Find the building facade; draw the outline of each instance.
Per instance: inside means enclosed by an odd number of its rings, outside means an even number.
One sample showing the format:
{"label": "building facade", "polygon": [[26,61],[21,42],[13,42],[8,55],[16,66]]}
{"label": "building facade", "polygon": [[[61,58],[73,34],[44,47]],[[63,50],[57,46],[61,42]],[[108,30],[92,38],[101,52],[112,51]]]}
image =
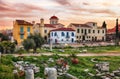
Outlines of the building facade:
{"label": "building facade", "polygon": [[34,24],[34,33],[40,33],[43,38],[45,38],[46,42],[47,41],[49,40],[50,32],[50,31],[55,29],[64,27],[64,25],[60,23],[59,24],[59,20],[58,17],[54,16],[50,17],[49,21],[50,19],[50,23],[46,24],[45,22],[44,24],[44,19],[40,19],[40,23],[38,23]]}
{"label": "building facade", "polygon": [[20,45],[23,40],[27,38],[30,34],[33,34],[33,24],[29,22],[22,20],[15,20],[17,21],[13,22],[13,36],[16,41],[17,39],[18,44]]}
{"label": "building facade", "polygon": [[76,39],[75,34],[75,30],[74,30],[71,28],[60,28],[52,30],[50,32],[50,42],[55,43],[53,44],[58,43],[64,43],[62,44],[70,43],[74,43]]}
{"label": "building facade", "polygon": [[88,22],[84,24],[78,24],[72,23],[67,27],[72,28],[75,30],[76,34],[76,41],[78,42],[91,41],[105,41],[106,39],[106,28],[102,27],[98,27],[96,22]]}

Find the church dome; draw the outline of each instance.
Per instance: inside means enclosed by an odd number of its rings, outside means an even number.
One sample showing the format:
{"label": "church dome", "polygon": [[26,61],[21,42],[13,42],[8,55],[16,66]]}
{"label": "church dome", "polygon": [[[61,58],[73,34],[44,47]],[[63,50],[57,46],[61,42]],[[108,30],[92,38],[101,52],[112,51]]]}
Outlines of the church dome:
{"label": "church dome", "polygon": [[57,19],[58,21],[58,17],[54,16],[51,16],[50,20],[53,19]]}

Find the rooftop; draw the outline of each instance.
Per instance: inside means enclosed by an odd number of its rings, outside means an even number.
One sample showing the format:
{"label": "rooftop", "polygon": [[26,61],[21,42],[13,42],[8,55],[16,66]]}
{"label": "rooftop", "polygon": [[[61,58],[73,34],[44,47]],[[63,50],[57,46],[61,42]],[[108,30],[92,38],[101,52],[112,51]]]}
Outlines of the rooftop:
{"label": "rooftop", "polygon": [[19,24],[17,25],[28,25],[32,26],[33,24],[29,22],[22,20],[17,20],[15,21]]}
{"label": "rooftop", "polygon": [[71,28],[57,28],[59,29],[50,30],[53,31],[76,31]]}

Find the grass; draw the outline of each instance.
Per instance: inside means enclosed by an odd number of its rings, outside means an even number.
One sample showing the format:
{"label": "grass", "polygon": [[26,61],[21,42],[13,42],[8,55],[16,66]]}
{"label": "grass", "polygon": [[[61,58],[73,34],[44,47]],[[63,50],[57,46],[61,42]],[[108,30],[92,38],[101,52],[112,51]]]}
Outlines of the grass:
{"label": "grass", "polygon": [[[53,48],[52,54],[53,53],[59,54],[57,53],[62,54],[73,54],[84,53],[82,52],[85,48],[86,49],[88,53],[119,53],[120,51],[120,46],[101,46],[93,47],[89,47],[85,46],[87,47],[71,48],[73,47],[67,48],[69,47],[65,48],[62,48],[62,50],[66,51],[64,52],[60,52],[60,50],[59,52],[60,48]],[[37,52],[42,53],[51,52],[49,49],[49,48],[44,49],[46,48],[42,49],[38,49]]]}
{"label": "grass", "polygon": [[[70,66],[70,70],[67,72],[79,78],[80,79],[100,79],[96,77],[90,77],[87,72],[83,71],[86,69],[89,69],[89,72],[94,73],[95,73],[95,70],[93,68],[94,64],[97,64],[92,62],[91,61],[92,58],[96,58],[98,62],[107,61],[105,62],[110,62],[110,71],[112,71],[118,69],[120,66],[120,57],[113,57],[105,56],[107,57],[102,56],[104,57],[78,57],[79,61],[79,64],[75,64],[77,65],[71,63],[71,58],[69,57],[62,57],[63,59],[64,58],[67,62],[68,60],[68,62]],[[14,79],[13,76],[12,71],[14,67],[13,66],[11,62],[14,61],[23,60],[19,57],[7,56],[2,56],[2,64],[0,66],[0,79]],[[57,59],[61,58],[61,57],[61,56],[56,55],[48,56],[43,56],[45,55],[38,57],[30,56],[32,57],[23,57],[24,62],[25,61],[28,61],[32,63],[34,63],[38,66],[40,67],[40,73],[35,74],[35,77],[39,77],[38,76],[43,78],[45,77],[44,74],[44,67],[43,62],[45,62],[50,58]],[[54,63],[50,63],[49,66],[50,67],[54,66],[56,64]],[[67,79],[64,77],[60,77],[57,79]],[[19,79],[25,79],[23,78],[25,77],[21,78]],[[33,59],[36,58],[37,58],[37,60]]]}

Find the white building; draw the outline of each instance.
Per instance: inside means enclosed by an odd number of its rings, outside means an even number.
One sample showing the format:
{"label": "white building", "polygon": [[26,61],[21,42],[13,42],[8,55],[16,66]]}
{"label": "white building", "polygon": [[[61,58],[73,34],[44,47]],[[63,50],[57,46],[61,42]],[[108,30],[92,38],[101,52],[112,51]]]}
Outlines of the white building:
{"label": "white building", "polygon": [[52,43],[74,43],[76,40],[75,34],[75,30],[74,30],[71,28],[59,28],[57,29],[51,30],[50,33],[50,38]]}
{"label": "white building", "polygon": [[44,24],[44,19],[40,19],[40,22],[38,23],[34,23],[33,30],[34,28],[34,33],[40,33],[43,38],[45,38],[46,42],[47,40],[48,42],[49,36],[50,31],[55,29],[64,27],[64,25],[60,23],[59,22],[59,18],[56,16],[51,16],[49,20],[51,21],[47,24],[45,22]]}
{"label": "white building", "polygon": [[75,30],[76,34],[76,41],[80,42],[83,41],[105,41],[106,39],[106,28],[104,27],[99,27],[96,22],[88,22],[84,24],[78,24],[72,23],[67,27],[72,28]]}

